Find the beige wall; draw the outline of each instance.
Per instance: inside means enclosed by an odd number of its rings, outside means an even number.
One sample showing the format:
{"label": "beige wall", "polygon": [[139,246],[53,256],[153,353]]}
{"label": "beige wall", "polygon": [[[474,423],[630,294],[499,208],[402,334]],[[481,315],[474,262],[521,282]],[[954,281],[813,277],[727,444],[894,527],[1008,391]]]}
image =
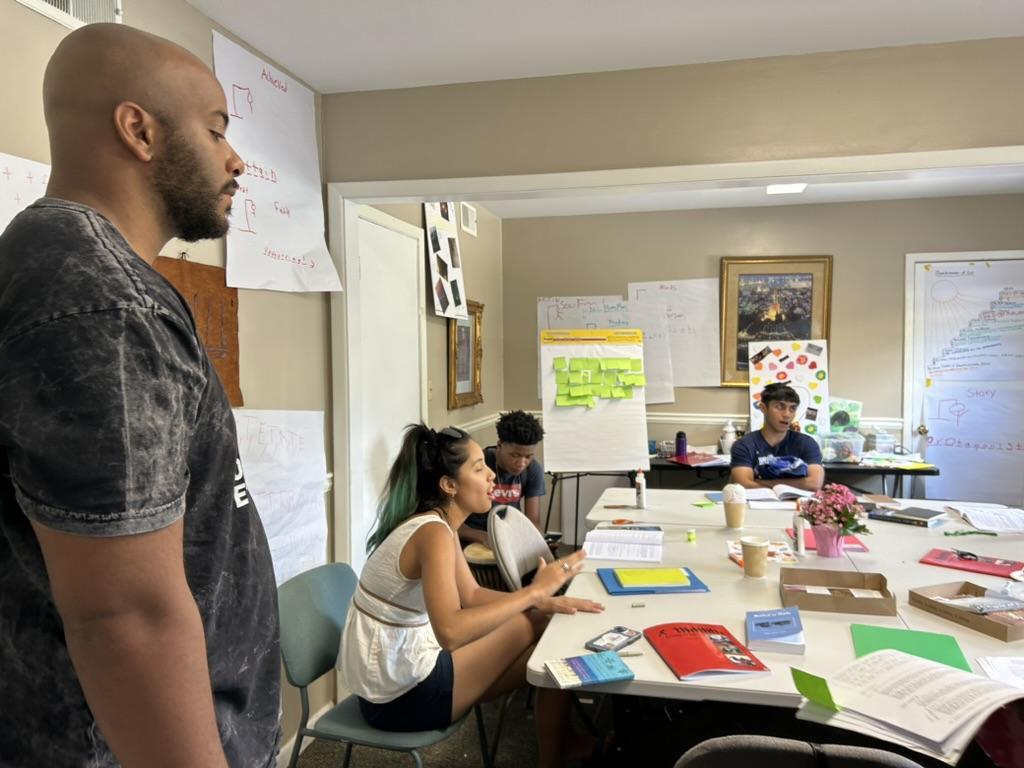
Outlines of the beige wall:
{"label": "beige wall", "polygon": [[772,58],[628,71],[332,95],[323,98],[328,180],[333,181],[441,178],[833,156],[1024,144],[1024,100],[1017,98],[1024,61],[1024,38],[1005,39]]}
{"label": "beige wall", "polygon": [[[328,343],[328,299],[323,293],[298,295],[260,291],[239,290],[240,381],[247,408],[330,410],[330,393]],[[41,162],[49,162],[48,142],[42,112],[41,90],[44,68],[55,47],[70,30],[15,2],[0,2],[0,29],[4,29],[4,43],[0,48],[0,71],[7,73],[0,88],[0,102],[6,119],[0,121],[0,150]],[[124,22],[165,37],[185,47],[208,64],[212,64],[211,29],[222,30],[182,0],[124,0]],[[224,265],[224,249],[221,241],[185,246],[193,260],[219,266]],[[292,736],[299,712],[297,694],[283,682],[286,739]],[[334,699],[334,675],[327,675],[310,692],[313,712]],[[164,252],[171,255],[180,251],[179,243],[171,243]]]}
{"label": "beige wall", "polygon": [[[478,216],[477,238],[460,230],[459,237],[468,299],[484,303],[483,330],[482,403],[449,411],[447,403],[448,320],[434,314],[432,297],[428,296],[427,321],[428,378],[430,386],[428,405],[429,426],[440,428],[447,425],[462,425],[484,419],[503,408],[505,397],[503,354],[502,221],[479,204],[475,204]],[[417,204],[377,205],[383,212],[421,229],[423,225],[422,205]],[[493,443],[494,437],[493,426],[473,430],[476,439]]]}
{"label": "beige wall", "polygon": [[[625,294],[629,281],[718,277],[721,256],[810,255],[833,255],[832,313],[830,343],[831,393],[862,400],[866,418],[900,418],[901,410],[902,345],[904,321],[904,254],[911,252],[1012,249],[1024,248],[1024,195],[1011,195],[879,202],[504,220],[505,361],[506,408],[537,409],[536,304],[537,296]],[[651,413],[746,413],[744,390],[733,388],[677,388],[675,404],[650,406]],[[698,428],[693,438],[703,442],[717,435],[721,427]],[[676,426],[651,429],[651,438],[668,437]]]}

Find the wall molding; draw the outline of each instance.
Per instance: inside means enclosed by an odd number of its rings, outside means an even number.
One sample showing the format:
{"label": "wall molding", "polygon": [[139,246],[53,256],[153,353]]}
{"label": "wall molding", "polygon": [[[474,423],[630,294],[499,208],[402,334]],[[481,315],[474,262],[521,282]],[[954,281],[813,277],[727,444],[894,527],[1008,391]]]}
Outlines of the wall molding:
{"label": "wall molding", "polygon": [[493,412],[493,413],[485,415],[464,423],[456,424],[458,428],[470,433],[476,432],[496,424],[500,416],[500,412]]}
{"label": "wall molding", "polygon": [[[701,425],[724,426],[730,419],[737,428],[747,429],[749,420],[748,414],[728,413],[653,412],[647,412],[647,424],[675,425]],[[899,417],[879,417],[875,418],[861,418],[861,428],[876,429],[901,434],[903,427],[903,419]],[[541,421],[543,417],[542,411],[529,411]]]}

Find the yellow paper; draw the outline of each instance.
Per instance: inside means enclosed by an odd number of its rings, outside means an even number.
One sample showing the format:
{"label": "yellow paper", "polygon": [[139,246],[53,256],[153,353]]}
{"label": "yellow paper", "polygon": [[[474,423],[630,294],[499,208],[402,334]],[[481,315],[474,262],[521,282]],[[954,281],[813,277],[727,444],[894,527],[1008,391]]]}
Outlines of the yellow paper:
{"label": "yellow paper", "polygon": [[681,568],[649,568],[623,569],[615,568],[614,572],[622,587],[659,586],[687,586],[690,582],[687,575]]}

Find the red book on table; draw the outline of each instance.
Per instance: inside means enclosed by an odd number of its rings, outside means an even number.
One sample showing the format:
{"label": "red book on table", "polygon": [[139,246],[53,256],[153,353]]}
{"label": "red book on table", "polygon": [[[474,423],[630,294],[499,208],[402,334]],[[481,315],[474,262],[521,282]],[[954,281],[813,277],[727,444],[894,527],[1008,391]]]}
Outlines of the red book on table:
{"label": "red book on table", "polygon": [[698,452],[689,452],[686,457],[679,456],[669,457],[667,460],[678,464],[697,467],[709,466],[720,466],[725,467],[729,466],[729,462],[719,458],[717,455],[713,454]]}
{"label": "red book on table", "polygon": [[[849,534],[844,537],[844,547],[846,551],[855,552],[868,552],[869,550],[866,544],[855,535]],[[809,551],[816,550],[816,541],[812,530],[809,525],[804,527],[804,533],[805,549]],[[786,531],[791,540],[795,540],[795,533],[793,528],[787,528]]]}
{"label": "red book on table", "polygon": [[919,562],[934,565],[1008,578],[1011,572],[1024,569],[1024,562],[998,558],[979,556],[975,559],[962,558],[953,551],[936,548],[931,550],[922,557]]}
{"label": "red book on table", "polygon": [[699,679],[707,675],[764,673],[770,670],[723,626],[697,623],[679,623],[674,622],[647,627],[643,634],[679,680]]}

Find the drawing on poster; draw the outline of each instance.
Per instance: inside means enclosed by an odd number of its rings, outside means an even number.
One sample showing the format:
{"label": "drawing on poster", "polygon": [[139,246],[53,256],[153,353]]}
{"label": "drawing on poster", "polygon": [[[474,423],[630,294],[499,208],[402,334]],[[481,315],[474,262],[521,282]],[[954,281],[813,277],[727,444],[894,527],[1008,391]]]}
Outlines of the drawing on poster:
{"label": "drawing on poster", "polygon": [[442,201],[437,203],[424,203],[424,225],[427,235],[428,261],[433,289],[435,314],[451,318],[464,319],[468,317],[463,270],[457,231],[458,225],[453,214],[456,206],[453,202]]}
{"label": "drawing on poster", "polygon": [[0,233],[4,230],[13,218],[26,207],[45,195],[50,173],[50,166],[13,155],[0,153]]}
{"label": "drawing on poster", "polygon": [[538,397],[542,396],[541,384],[542,376],[540,335],[547,330],[596,329],[624,329],[630,327],[629,305],[619,296],[581,296],[537,297],[538,355]]}
{"label": "drawing on poster", "polygon": [[785,383],[792,387],[801,400],[793,420],[804,433],[812,435],[830,432],[830,407],[827,346],[826,340],[798,340],[781,343],[768,343],[760,341],[749,344],[750,378],[749,390],[750,430],[760,429],[764,422],[763,415],[758,407],[764,387],[774,383]]}

